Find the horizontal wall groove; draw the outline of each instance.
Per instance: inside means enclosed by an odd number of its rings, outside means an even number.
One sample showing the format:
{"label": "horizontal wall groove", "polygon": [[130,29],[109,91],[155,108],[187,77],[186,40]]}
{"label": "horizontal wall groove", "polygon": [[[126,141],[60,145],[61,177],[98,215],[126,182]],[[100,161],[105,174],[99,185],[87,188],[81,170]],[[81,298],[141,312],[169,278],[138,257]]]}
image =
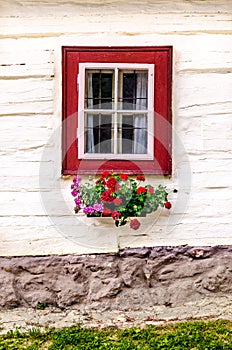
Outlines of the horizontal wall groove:
{"label": "horizontal wall groove", "polygon": [[18,112],[20,113],[14,113],[4,114],[0,114],[0,117],[23,117],[40,116],[52,116],[52,113],[46,112],[34,112],[26,113],[22,113]]}
{"label": "horizontal wall groove", "polygon": [[177,68],[177,72],[181,74],[191,73],[198,74],[209,74],[207,73],[216,74],[228,74],[232,73],[232,68],[228,68],[224,67],[226,68],[206,68],[202,69],[200,68],[182,69],[178,70]]}
{"label": "horizontal wall groove", "polygon": [[76,36],[93,35],[99,35],[114,34],[122,36],[135,36],[154,35],[154,31],[156,35],[170,35],[168,36],[181,35],[185,36],[194,35],[200,35],[204,34],[215,35],[232,35],[232,30],[220,30],[222,29],[214,30],[201,30],[181,31],[177,30],[169,31],[155,30],[156,29],[151,30],[147,31],[125,31],[121,32],[116,30],[105,31],[94,31],[94,30],[86,32],[75,32],[69,31],[65,32],[33,33],[23,33],[1,34],[0,39],[25,39],[23,38],[33,39],[52,38],[52,37],[56,38],[58,37],[76,35]]}
{"label": "horizontal wall groove", "polygon": [[[183,110],[195,107],[206,106],[211,106],[221,104],[231,104],[232,101],[220,101],[216,102],[211,102],[199,104],[188,105],[186,106],[180,107],[180,110]],[[228,114],[227,112],[226,114]]]}
{"label": "horizontal wall groove", "polygon": [[0,76],[0,80],[16,80],[33,79],[42,79],[48,81],[53,80],[54,76],[55,75],[26,75],[22,76]]}

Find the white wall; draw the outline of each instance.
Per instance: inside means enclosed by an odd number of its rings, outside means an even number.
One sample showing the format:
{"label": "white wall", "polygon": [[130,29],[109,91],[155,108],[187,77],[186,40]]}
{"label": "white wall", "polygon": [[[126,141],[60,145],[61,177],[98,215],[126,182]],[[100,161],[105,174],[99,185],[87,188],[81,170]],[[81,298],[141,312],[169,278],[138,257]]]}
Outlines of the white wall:
{"label": "white wall", "polygon": [[[30,255],[107,252],[126,247],[165,245],[212,245],[232,243],[232,188],[231,184],[232,166],[232,101],[232,1],[161,1],[152,0],[134,1],[64,1],[0,1],[0,92],[0,125],[1,129],[0,150],[1,157],[0,208],[0,255]],[[69,189],[71,178],[60,178],[61,164],[61,49],[63,45],[83,46],[110,45],[126,46],[173,45],[174,51],[173,78],[173,151],[174,171],[171,179],[149,178],[154,183],[164,182],[169,188],[178,187],[179,195],[172,196],[174,205],[170,212],[161,213],[149,218],[149,227],[138,232],[111,226],[89,226],[73,215],[73,204]]]}

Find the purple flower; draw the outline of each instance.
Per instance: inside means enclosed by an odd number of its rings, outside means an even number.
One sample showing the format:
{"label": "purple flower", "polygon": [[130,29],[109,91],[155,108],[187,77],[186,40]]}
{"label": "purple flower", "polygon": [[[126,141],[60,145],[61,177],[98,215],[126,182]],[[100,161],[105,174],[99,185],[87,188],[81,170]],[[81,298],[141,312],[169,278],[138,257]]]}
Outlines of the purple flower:
{"label": "purple flower", "polygon": [[83,212],[86,214],[93,214],[94,212],[94,208],[91,206],[86,206],[85,208],[84,206]]}
{"label": "purple flower", "polygon": [[73,197],[76,197],[78,193],[78,192],[75,188],[71,193]]}
{"label": "purple flower", "polygon": [[99,203],[95,203],[93,206],[93,209],[97,212],[103,212],[104,210],[104,206],[103,205]]}
{"label": "purple flower", "polygon": [[73,180],[73,183],[78,186],[79,185],[81,181],[81,177],[77,175]]}
{"label": "purple flower", "polygon": [[76,197],[74,200],[76,205],[79,206],[80,206],[81,202],[81,198],[80,197]]}

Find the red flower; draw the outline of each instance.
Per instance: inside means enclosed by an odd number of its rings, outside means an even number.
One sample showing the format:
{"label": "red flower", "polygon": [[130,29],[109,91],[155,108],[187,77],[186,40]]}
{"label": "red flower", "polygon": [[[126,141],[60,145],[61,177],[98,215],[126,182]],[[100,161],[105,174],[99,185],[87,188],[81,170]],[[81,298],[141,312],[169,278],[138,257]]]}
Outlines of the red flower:
{"label": "red flower", "polygon": [[100,183],[101,185],[101,182],[104,186],[106,182],[106,181],[102,176],[101,178],[96,180],[95,183],[96,185]]}
{"label": "red flower", "polygon": [[130,222],[130,227],[135,230],[137,230],[140,226],[141,225],[139,221],[140,220],[134,219]]}
{"label": "red flower", "polygon": [[140,186],[139,188],[138,186],[137,192],[136,190],[137,194],[141,195],[139,194],[143,193],[146,193],[147,191],[145,187]]}
{"label": "red flower", "polygon": [[111,217],[115,220],[116,220],[121,217],[121,213],[117,211],[113,211],[115,212],[112,212]]}
{"label": "red flower", "polygon": [[168,209],[170,209],[172,207],[171,203],[167,201],[167,202],[164,203],[164,207]]}
{"label": "red flower", "polygon": [[104,171],[102,175],[103,178],[108,177],[109,177],[110,173],[109,171]]}
{"label": "red flower", "polygon": [[107,216],[107,215],[111,214],[111,209],[107,207],[105,207],[102,213],[103,216]]}
{"label": "red flower", "polygon": [[117,179],[116,179],[112,177],[108,179],[106,183],[106,184],[108,188],[114,191],[115,190],[115,186],[117,182]]}
{"label": "red flower", "polygon": [[107,191],[103,191],[101,195],[101,198],[102,202],[109,202],[113,200],[114,200],[114,196],[112,196],[112,192],[109,190]]}
{"label": "red flower", "polygon": [[136,179],[139,181],[145,181],[145,177],[141,175],[138,175]]}
{"label": "red flower", "polygon": [[121,173],[120,178],[122,181],[126,181],[128,179],[128,175],[126,174],[122,174]]}
{"label": "red flower", "polygon": [[152,187],[148,187],[148,191],[150,194],[154,194],[154,188]]}
{"label": "red flower", "polygon": [[115,198],[113,201],[114,205],[116,205],[116,206],[121,204],[122,203],[122,199],[120,198]]}

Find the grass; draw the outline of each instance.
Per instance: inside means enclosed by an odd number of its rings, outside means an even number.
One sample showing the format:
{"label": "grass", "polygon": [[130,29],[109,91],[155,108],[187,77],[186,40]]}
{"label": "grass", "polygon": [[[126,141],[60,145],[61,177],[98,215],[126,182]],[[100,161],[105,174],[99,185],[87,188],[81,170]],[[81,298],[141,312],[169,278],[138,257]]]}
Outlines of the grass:
{"label": "grass", "polygon": [[135,328],[123,330],[117,329],[104,329],[100,330],[84,328],[78,325],[67,328],[58,329],[48,329],[43,332],[38,329],[33,329],[26,333],[22,333],[18,330],[0,336],[0,350],[16,350],[20,349],[31,350],[70,350],[72,349],[79,350],[146,350],[151,349],[174,350],[226,350],[232,349],[232,322],[224,320],[217,320],[204,322],[203,321],[178,323],[165,326],[151,326],[141,329]]}

